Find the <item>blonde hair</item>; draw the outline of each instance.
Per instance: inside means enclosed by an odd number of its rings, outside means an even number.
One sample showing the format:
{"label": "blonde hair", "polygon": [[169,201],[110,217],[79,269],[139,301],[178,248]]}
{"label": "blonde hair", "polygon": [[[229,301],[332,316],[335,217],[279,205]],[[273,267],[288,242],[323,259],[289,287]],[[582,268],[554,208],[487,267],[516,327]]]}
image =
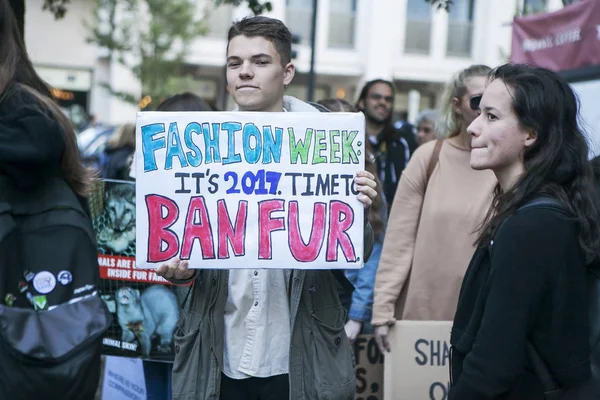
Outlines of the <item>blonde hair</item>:
{"label": "blonde hair", "polygon": [[456,74],[446,86],[444,92],[442,106],[440,113],[445,123],[438,125],[438,136],[443,137],[453,137],[458,135],[462,129],[462,116],[456,112],[453,106],[453,98],[461,99],[465,94],[467,89],[464,81],[473,77],[487,76],[492,69],[485,65],[473,65]]}

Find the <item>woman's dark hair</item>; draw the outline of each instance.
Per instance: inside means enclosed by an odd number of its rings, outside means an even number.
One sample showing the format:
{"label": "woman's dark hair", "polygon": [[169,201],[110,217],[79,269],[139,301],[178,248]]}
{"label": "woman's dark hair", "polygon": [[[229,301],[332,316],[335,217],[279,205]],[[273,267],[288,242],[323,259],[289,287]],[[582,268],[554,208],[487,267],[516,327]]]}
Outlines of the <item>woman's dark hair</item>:
{"label": "woman's dark hair", "polygon": [[228,46],[232,39],[238,36],[242,35],[250,38],[255,37],[263,37],[271,42],[280,56],[281,63],[284,67],[291,61],[292,47],[292,34],[283,22],[277,19],[261,16],[255,16],[251,17],[247,17],[233,23],[230,28],[228,34]]}
{"label": "woman's dark hair", "polygon": [[169,97],[159,104],[156,111],[213,111],[213,108],[204,100],[200,97],[190,92],[185,92]]}
{"label": "woman's dark hair", "polygon": [[65,145],[65,149],[61,162],[61,169],[65,179],[76,193],[82,196],[86,196],[92,173],[82,165],[73,127],[56,102],[48,86],[37,74],[27,54],[21,34],[17,25],[15,16],[8,0],[0,0],[0,97],[4,96],[11,86],[20,87],[38,100],[39,105],[43,110],[47,110],[50,114],[61,126]]}
{"label": "woman's dark hair", "polygon": [[497,185],[491,208],[481,229],[477,245],[487,246],[496,233],[502,222],[526,203],[541,195],[551,196],[558,199],[569,209],[578,225],[579,231],[579,242],[588,262],[596,261],[600,255],[600,239],[598,202],[595,193],[592,168],[588,160],[588,145],[584,134],[578,125],[578,99],[566,80],[550,70],[516,64],[507,64],[490,71],[490,82],[499,79],[506,85],[513,99],[512,108],[522,128],[532,130],[536,135],[536,141],[524,150],[524,172],[512,188],[505,192]]}
{"label": "woman's dark hair", "polygon": [[[371,143],[366,139],[365,164],[365,170],[371,173],[375,177],[377,196],[373,201],[369,215],[369,221],[373,229],[376,238],[383,236],[385,229],[385,224],[382,215],[387,215],[387,213],[381,213],[382,209],[385,205],[384,202],[382,185],[378,177],[377,168],[375,164],[375,158],[373,149]],[[346,100],[334,98],[336,99],[326,99],[320,100],[316,103],[328,108],[331,112],[354,112],[358,111]]]}

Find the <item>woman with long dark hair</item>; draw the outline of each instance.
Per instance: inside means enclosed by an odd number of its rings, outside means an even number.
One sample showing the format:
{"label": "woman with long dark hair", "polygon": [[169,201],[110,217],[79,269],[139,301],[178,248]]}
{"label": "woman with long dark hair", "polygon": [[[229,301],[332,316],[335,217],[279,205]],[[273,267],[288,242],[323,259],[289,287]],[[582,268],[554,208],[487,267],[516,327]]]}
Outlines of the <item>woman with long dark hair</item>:
{"label": "woman with long dark hair", "polygon": [[24,190],[43,184],[48,177],[62,177],[83,201],[88,189],[89,173],[81,163],[73,127],[54,99],[49,88],[37,74],[28,56],[12,10],[7,0],[0,0],[0,174],[8,177],[15,185]]}
{"label": "woman with long dark hair", "polygon": [[586,268],[597,260],[600,252],[599,214],[586,140],[577,123],[578,106],[575,94],[564,79],[546,69],[507,64],[492,71],[480,104],[480,114],[468,128],[472,136],[471,167],[477,170],[491,169],[499,181],[491,208],[479,233],[476,250],[463,281],[451,337],[452,350],[450,399],[543,399],[543,385],[533,369],[529,349],[534,349],[560,386],[565,389],[577,387],[590,377],[590,351]]}

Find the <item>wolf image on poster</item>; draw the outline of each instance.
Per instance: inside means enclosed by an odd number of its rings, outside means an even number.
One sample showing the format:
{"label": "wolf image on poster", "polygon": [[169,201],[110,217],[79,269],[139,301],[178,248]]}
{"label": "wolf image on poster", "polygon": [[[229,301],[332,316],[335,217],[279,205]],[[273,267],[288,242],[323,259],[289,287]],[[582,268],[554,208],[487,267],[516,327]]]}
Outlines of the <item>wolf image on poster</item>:
{"label": "wolf image on poster", "polygon": [[137,338],[141,348],[142,357],[149,358],[151,349],[153,337],[158,337],[159,343],[157,350],[166,353],[171,352],[172,339],[179,313],[179,309],[176,297],[173,292],[162,285],[153,285],[144,290],[141,294],[139,290],[128,287],[120,287],[115,294],[117,309],[117,318],[122,331],[122,341],[131,343]]}
{"label": "wolf image on poster", "polygon": [[118,185],[113,185],[109,187],[106,194],[105,215],[106,221],[97,235],[99,245],[108,248],[116,254],[124,253],[135,242],[136,232],[135,199],[135,186],[127,184],[122,184]]}

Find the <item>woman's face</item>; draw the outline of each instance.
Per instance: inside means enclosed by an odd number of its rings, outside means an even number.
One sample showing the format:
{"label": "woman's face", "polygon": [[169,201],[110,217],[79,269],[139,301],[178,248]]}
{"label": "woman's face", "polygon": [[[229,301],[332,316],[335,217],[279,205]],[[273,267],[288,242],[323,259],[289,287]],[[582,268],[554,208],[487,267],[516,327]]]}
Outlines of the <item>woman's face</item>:
{"label": "woman's face", "polygon": [[457,113],[462,116],[463,122],[462,129],[464,129],[471,124],[471,122],[478,116],[478,111],[471,108],[471,98],[479,96],[483,94],[487,80],[487,76],[475,76],[465,80],[464,82],[466,90],[465,94],[460,99],[456,98],[454,100],[454,108]]}
{"label": "woman's face", "polygon": [[501,79],[496,79],[488,85],[483,94],[480,105],[480,114],[470,125],[467,130],[472,136],[471,145],[472,146],[470,164],[472,168],[477,170],[490,169],[496,173],[506,171],[518,171],[523,169],[523,155],[525,148],[529,146],[535,142],[535,134],[529,130],[521,127],[518,119],[513,110],[512,101],[510,90]]}
{"label": "woman's face", "polygon": [[417,126],[416,140],[418,144],[421,145],[436,138],[435,128],[433,123],[431,121],[423,120]]}

